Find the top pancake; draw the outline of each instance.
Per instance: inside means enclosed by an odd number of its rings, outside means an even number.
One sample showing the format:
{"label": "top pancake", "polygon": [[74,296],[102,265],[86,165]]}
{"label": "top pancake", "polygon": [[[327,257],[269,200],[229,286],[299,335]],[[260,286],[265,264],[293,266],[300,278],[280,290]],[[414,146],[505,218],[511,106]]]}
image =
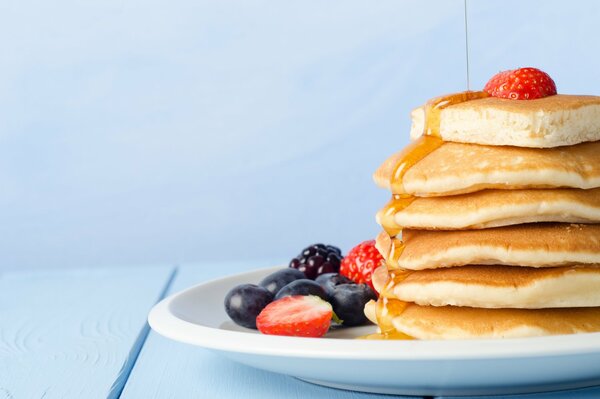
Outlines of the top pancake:
{"label": "top pancake", "polygon": [[[566,187],[585,189],[600,187],[600,141],[564,147],[544,149],[477,145],[447,142],[414,165],[405,174],[403,180],[403,191],[394,194],[407,194],[426,197],[467,193],[487,189],[510,189]],[[383,188],[392,189],[391,179],[400,154],[395,154],[383,163],[374,175],[375,182]]]}
{"label": "top pancake", "polygon": [[[572,145],[584,142],[600,140],[600,96],[566,95],[555,95],[535,100],[513,100],[491,97],[469,101],[447,107],[441,111],[440,132],[443,139],[447,141],[488,145],[505,145],[538,148],[543,148]],[[411,113],[413,122],[410,135],[414,139],[423,134],[424,108],[420,106]]]}

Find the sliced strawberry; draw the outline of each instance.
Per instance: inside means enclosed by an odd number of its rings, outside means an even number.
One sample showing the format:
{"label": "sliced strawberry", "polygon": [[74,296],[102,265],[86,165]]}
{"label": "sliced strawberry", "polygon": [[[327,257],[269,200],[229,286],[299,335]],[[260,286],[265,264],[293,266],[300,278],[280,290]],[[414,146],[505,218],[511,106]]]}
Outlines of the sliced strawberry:
{"label": "sliced strawberry", "polygon": [[484,87],[484,91],[490,95],[496,97],[517,100],[531,100],[557,94],[555,83],[547,73],[535,68],[528,67],[514,70],[503,71],[493,76]]}
{"label": "sliced strawberry", "polygon": [[326,334],[330,326],[333,313],[331,305],[327,302],[316,296],[288,296],[275,301],[266,306],[258,316],[256,320],[256,324],[259,331],[264,334],[276,335],[307,337],[321,337]]}
{"label": "sliced strawberry", "polygon": [[352,249],[347,256],[343,258],[340,268],[340,273],[359,284],[364,283],[369,285],[374,291],[375,289],[372,282],[372,275],[375,269],[383,264],[384,264],[384,259],[375,246],[375,239],[363,242]]}

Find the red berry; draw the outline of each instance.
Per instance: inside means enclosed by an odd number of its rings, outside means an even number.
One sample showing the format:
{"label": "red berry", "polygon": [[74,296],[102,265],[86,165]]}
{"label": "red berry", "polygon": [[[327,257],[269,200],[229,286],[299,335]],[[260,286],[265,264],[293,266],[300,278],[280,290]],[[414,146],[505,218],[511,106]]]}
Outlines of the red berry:
{"label": "red berry", "polygon": [[484,91],[490,95],[496,97],[517,100],[529,100],[541,98],[557,94],[555,83],[547,73],[535,68],[528,67],[514,70],[503,71],[493,76],[484,87]]}
{"label": "red berry", "polygon": [[384,263],[383,257],[375,247],[375,240],[370,240],[362,243],[353,248],[341,262],[340,273],[359,284],[363,283],[367,284],[375,291],[372,282],[372,275],[375,269]]}
{"label": "red berry", "polygon": [[256,324],[259,331],[264,334],[276,335],[307,337],[322,337],[329,329],[333,313],[331,305],[320,298],[316,296],[301,296],[296,295],[282,298],[271,303],[265,307],[256,319]]}

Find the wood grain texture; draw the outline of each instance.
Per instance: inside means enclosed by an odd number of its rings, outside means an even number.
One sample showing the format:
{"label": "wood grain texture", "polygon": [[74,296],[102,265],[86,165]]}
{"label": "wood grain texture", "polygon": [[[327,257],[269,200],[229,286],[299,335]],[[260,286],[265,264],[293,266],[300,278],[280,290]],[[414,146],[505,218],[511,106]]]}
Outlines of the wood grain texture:
{"label": "wood grain texture", "polygon": [[[123,399],[178,398],[259,398],[263,399],[302,398],[324,398],[333,399],[350,398],[354,399],[381,398],[385,396],[330,389],[303,382],[293,378],[256,369],[233,362],[207,350],[175,342],[151,332],[126,385],[122,395]],[[201,282],[217,277],[270,266],[277,264],[268,262],[236,263],[189,265],[180,267],[170,292],[175,292]]]}
{"label": "wood grain texture", "polygon": [[596,399],[600,398],[600,387],[594,387],[592,388],[588,388],[572,390],[543,393],[534,394],[516,395],[485,396],[473,396],[463,397],[451,396],[453,397],[445,396],[436,397],[439,399]]}
{"label": "wood grain texture", "polygon": [[146,317],[149,310],[161,295],[174,269],[169,266],[159,267],[150,267],[24,272],[16,272],[0,275],[0,398],[84,398],[88,399],[109,397],[111,393],[120,393],[134,361],[137,357],[136,344],[140,347],[145,338]]}

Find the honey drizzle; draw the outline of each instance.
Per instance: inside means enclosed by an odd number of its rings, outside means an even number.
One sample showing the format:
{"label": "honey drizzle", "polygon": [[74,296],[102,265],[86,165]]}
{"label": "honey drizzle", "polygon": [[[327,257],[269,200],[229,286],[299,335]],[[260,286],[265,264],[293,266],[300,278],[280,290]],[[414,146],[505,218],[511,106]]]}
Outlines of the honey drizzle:
{"label": "honey drizzle", "polygon": [[390,275],[377,303],[377,324],[382,332],[367,337],[367,339],[411,339],[411,337],[396,331],[391,321],[391,314],[400,315],[408,303],[393,298],[393,287],[409,275],[410,271],[400,268],[399,259],[404,249],[404,243],[398,236],[402,231],[402,227],[395,222],[395,214],[406,208],[414,201],[415,197],[406,193],[404,186],[404,177],[408,170],[431,153],[443,145],[440,131],[442,110],[446,107],[471,100],[484,98],[488,96],[486,92],[467,91],[446,96],[442,96],[429,100],[424,107],[424,126],[422,136],[405,147],[400,154],[391,176],[390,186],[394,194],[391,199],[382,210],[380,222],[383,228],[392,239],[391,247],[387,260],[387,265]]}
{"label": "honey drizzle", "polygon": [[408,276],[412,271],[403,269],[388,271],[388,278],[384,286],[381,290],[379,298],[376,305],[376,316],[377,322],[380,332],[376,334],[372,334],[361,338],[370,339],[376,339],[387,340],[398,339],[405,340],[413,338],[396,330],[393,324],[393,318],[401,314],[408,305],[408,303],[397,299],[393,292],[394,287]]}
{"label": "honey drizzle", "polygon": [[440,131],[442,110],[450,106],[468,101],[488,97],[487,93],[480,91],[466,91],[458,93],[437,97],[430,100],[424,105],[424,123],[422,136],[408,145],[400,154],[399,159],[394,168],[391,179],[391,183],[392,191],[397,194],[406,194],[403,184],[403,178],[407,171],[417,163],[443,144]]}
{"label": "honey drizzle", "polygon": [[443,140],[438,136],[424,134],[404,148],[400,154],[399,159],[394,168],[391,179],[391,185],[392,192],[402,197],[410,197],[406,192],[404,186],[404,177],[407,172],[411,168],[421,160],[441,146],[443,144]]}
{"label": "honey drizzle", "polygon": [[408,304],[405,302],[400,300],[389,298],[383,297],[378,300],[376,310],[378,325],[380,329],[380,334],[389,334],[397,331],[393,325],[392,321],[394,317],[402,313]]}
{"label": "honey drizzle", "polygon": [[405,269],[399,269],[397,270],[392,270],[388,272],[388,278],[385,284],[380,293],[380,297],[389,298],[393,299],[397,297],[396,296],[393,291],[394,287],[401,282],[407,278],[413,271]]}
{"label": "honey drizzle", "polygon": [[360,339],[373,340],[411,340],[415,338],[397,331],[396,331],[385,334],[381,333],[375,333],[359,337]]}
{"label": "honey drizzle", "polygon": [[392,199],[385,205],[380,214],[380,223],[384,230],[390,237],[394,237],[401,233],[402,227],[396,223],[395,218],[396,213],[400,212],[410,205],[414,201],[415,197],[403,195],[393,194]]}
{"label": "honey drizzle", "polygon": [[390,251],[387,262],[388,269],[397,271],[400,270],[405,270],[400,268],[399,260],[402,253],[404,249],[405,245],[401,238],[395,237],[392,239]]}

